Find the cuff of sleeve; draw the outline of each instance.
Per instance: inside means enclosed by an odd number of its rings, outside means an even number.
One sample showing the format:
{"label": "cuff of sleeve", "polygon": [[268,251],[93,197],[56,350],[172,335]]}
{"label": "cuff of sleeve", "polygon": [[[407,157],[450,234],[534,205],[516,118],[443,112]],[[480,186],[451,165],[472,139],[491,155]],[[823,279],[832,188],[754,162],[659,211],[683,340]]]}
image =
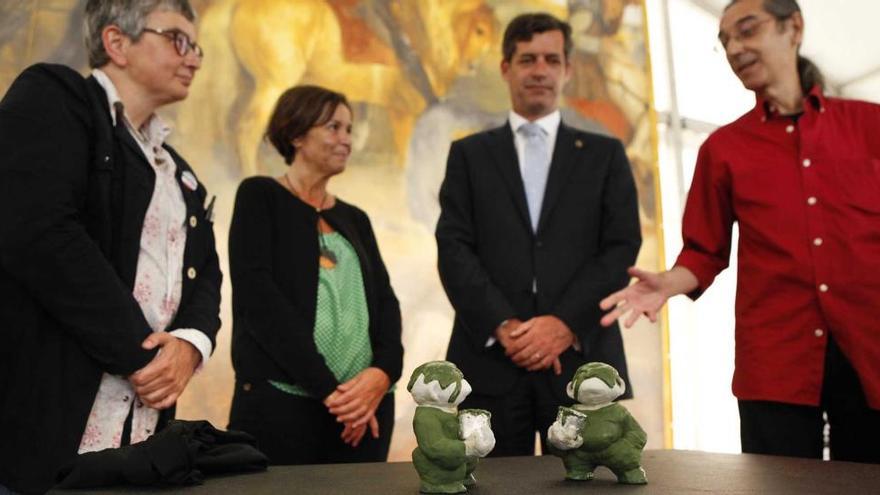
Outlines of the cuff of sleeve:
{"label": "cuff of sleeve", "polygon": [[493,331],[493,334],[489,336],[483,348],[488,348],[493,346],[497,341],[496,337],[494,336],[498,329],[506,324],[510,319],[506,319],[501,321]]}
{"label": "cuff of sleeve", "polygon": [[393,357],[389,356],[374,355],[374,358],[371,364],[371,366],[375,367],[385,372],[392,384],[396,383],[400,379],[402,371],[402,359],[394,359]]}
{"label": "cuff of sleeve", "polygon": [[714,279],[727,265],[726,263],[719,263],[718,260],[704,254],[689,250],[683,250],[677,259],[674,266],[680,266],[686,268],[694,274],[698,282],[698,287],[686,295],[694,301],[710,286]]}
{"label": "cuff of sleeve", "polygon": [[174,336],[190,343],[198,350],[201,355],[201,360],[195,371],[197,372],[201,370],[209,358],[213,348],[211,341],[204,333],[195,329],[187,328],[174,330],[169,333]]}
{"label": "cuff of sleeve", "polygon": [[307,391],[308,390],[316,394],[316,398],[322,402],[331,394],[337,389],[338,383],[331,381],[329,382],[311,387],[307,387]]}

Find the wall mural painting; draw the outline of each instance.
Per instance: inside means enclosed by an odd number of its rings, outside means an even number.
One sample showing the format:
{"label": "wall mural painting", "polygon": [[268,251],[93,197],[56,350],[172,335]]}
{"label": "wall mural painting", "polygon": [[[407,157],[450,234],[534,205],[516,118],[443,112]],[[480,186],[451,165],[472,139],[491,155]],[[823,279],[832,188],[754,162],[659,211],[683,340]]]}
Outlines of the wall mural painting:
{"label": "wall mural painting", "polygon": [[[236,186],[241,179],[254,174],[279,175],[285,164],[261,138],[277,95],[294,84],[318,84],[345,93],[353,103],[355,118],[354,152],[345,173],[331,181],[331,191],[369,212],[404,313],[405,377],[423,361],[443,358],[452,324],[452,312],[437,278],[433,229],[439,214],[437,197],[450,141],[505,121],[509,103],[505,84],[500,76],[500,41],[504,26],[515,14],[543,9],[569,21],[574,30],[573,76],[563,96],[563,119],[571,125],[618,137],[626,145],[638,186],[644,241],[638,264],[652,269],[660,266],[659,206],[650,72],[643,2],[635,0],[193,0],[199,15],[199,41],[206,55],[187,100],[163,113],[175,126],[171,142],[186,156],[217,200],[216,230],[221,258],[225,262],[227,232]],[[48,60],[87,70],[81,32],[83,0],[5,0],[0,3],[0,90],[5,91],[16,75],[30,63]],[[624,334],[636,398],[628,407],[649,432],[649,447],[663,446],[663,373],[660,327],[645,322]],[[207,418],[219,426],[226,425],[234,378],[229,359],[230,287],[224,284],[223,327],[214,356],[180,401],[179,417]],[[415,406],[407,394],[397,394],[397,418],[391,460],[407,460],[414,443],[410,425]]]}

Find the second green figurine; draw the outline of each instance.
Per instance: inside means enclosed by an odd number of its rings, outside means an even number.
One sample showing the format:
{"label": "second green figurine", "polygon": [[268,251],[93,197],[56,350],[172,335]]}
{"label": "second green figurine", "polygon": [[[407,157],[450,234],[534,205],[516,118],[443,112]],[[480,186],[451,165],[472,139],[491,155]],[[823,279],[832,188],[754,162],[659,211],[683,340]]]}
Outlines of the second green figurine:
{"label": "second green figurine", "polygon": [[630,413],[620,404],[612,401],[624,393],[626,386],[616,369],[606,363],[592,362],[580,366],[567,387],[568,395],[577,402],[571,408],[561,407],[559,415],[548,431],[548,441],[551,453],[562,458],[566,473],[566,479],[579,481],[593,479],[593,472],[597,466],[606,466],[616,475],[619,483],[632,484],[644,484],[648,482],[641,464],[641,454],[647,440],[647,435]]}

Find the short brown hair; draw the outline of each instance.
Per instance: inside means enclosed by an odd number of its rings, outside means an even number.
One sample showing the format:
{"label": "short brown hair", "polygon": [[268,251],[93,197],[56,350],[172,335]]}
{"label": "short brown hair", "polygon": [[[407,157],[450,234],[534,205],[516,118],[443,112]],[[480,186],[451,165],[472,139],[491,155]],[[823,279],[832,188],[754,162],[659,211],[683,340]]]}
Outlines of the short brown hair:
{"label": "short brown hair", "polygon": [[535,34],[557,30],[562,33],[564,41],[564,51],[566,60],[568,60],[573,47],[571,35],[571,28],[569,24],[547,13],[537,12],[539,13],[527,13],[519,15],[512,20],[505,29],[502,45],[503,61],[510,62],[516,50],[516,42],[529,42]]}
{"label": "short brown hair", "polygon": [[330,120],[339,105],[343,105],[351,111],[351,107],[345,95],[322,87],[311,85],[298,85],[287,90],[279,97],[268,124],[265,134],[266,139],[274,146],[284,159],[286,164],[290,165],[295,158],[296,150],[293,144],[293,140],[306,135],[311,128],[325,124]]}

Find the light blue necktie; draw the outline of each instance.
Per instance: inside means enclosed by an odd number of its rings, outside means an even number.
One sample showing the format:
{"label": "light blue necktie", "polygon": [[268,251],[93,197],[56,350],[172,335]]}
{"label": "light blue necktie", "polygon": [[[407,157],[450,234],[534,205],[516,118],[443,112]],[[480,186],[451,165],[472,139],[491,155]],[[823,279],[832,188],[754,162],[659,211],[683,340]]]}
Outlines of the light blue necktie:
{"label": "light blue necktie", "polygon": [[547,148],[547,136],[542,128],[534,122],[529,122],[520,126],[517,131],[524,139],[521,173],[525,190],[532,228],[536,233],[539,220],[549,169],[549,162]]}

